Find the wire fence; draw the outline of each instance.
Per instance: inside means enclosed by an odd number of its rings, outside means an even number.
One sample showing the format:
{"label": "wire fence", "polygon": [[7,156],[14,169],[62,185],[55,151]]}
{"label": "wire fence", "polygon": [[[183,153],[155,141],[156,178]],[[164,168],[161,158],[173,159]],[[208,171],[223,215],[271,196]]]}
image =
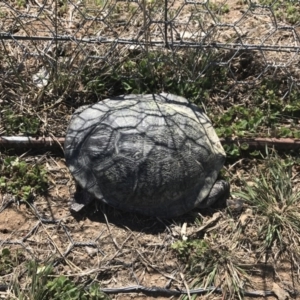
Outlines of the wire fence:
{"label": "wire fence", "polygon": [[[237,123],[244,131],[244,119],[253,122],[253,132],[261,121],[260,131],[273,132],[276,137],[275,128],[265,128],[274,115],[259,111],[268,97],[268,105],[272,104],[274,91],[281,101],[286,101],[285,107],[292,104],[299,112],[300,57],[300,1],[277,0],[210,0],[202,1],[180,0],[15,0],[5,1],[0,1],[0,106],[0,135],[16,135],[23,132],[43,136],[64,136],[70,106],[75,106],[104,97],[127,92],[171,92],[193,98],[208,99],[217,117],[222,115],[222,107],[226,109],[235,104],[247,106],[256,111],[253,118],[238,109],[231,114],[238,114]],[[143,268],[154,269],[160,274],[159,281],[150,283],[156,285],[167,284],[170,278],[176,277],[176,282],[182,283],[181,273],[170,263],[172,258],[168,247],[180,233],[166,232],[152,236],[139,234],[132,230],[126,230],[126,216],[120,221],[122,227],[112,226],[100,216],[100,222],[93,222],[93,218],[83,227],[82,222],[76,223],[66,208],[66,201],[70,196],[69,187],[71,180],[63,162],[48,159],[47,165],[54,195],[44,201],[37,201],[37,212],[47,212],[30,219],[26,217],[26,212],[9,207],[3,199],[1,213],[4,221],[0,230],[0,246],[5,247],[15,246],[24,249],[30,258],[42,261],[54,257],[60,272],[76,272],[79,277],[95,274],[107,285],[114,286],[139,284],[148,280]],[[289,113],[282,122],[295,127],[300,138],[299,116],[294,123]],[[226,135],[229,126],[223,119],[222,135]],[[150,221],[141,227],[140,231],[153,227]],[[261,107],[253,100],[259,93]],[[43,218],[63,221],[45,222]],[[231,115],[227,113],[228,123],[232,122]],[[157,234],[166,229],[158,227]],[[233,244],[229,235],[229,244]],[[249,257],[245,250],[244,257]]]}
{"label": "wire fence", "polygon": [[[32,84],[41,88],[48,84],[49,78],[59,74],[78,76],[86,67],[100,71],[106,71],[108,67],[115,67],[119,70],[122,61],[123,76],[134,78],[138,76],[133,66],[128,65],[128,57],[133,61],[139,56],[143,55],[151,58],[148,69],[153,69],[153,61],[167,61],[167,65],[178,77],[183,76],[186,81],[197,81],[212,66],[217,66],[226,70],[226,74],[234,84],[253,82],[267,74],[280,73],[290,82],[290,86],[299,84],[300,5],[298,1],[283,1],[259,0],[255,1],[233,0],[224,1],[216,0],[199,1],[181,0],[136,0],[130,1],[108,0],[81,0],[77,1],[57,0],[18,0],[14,1],[1,1],[0,6],[0,35],[2,59],[1,68],[7,76],[13,72],[27,84]],[[191,56],[189,61],[181,57]]]}
{"label": "wire fence", "polygon": [[[17,0],[0,2],[0,56],[1,98],[10,108],[12,103],[16,104],[13,110],[25,114],[31,113],[38,114],[37,124],[42,118],[42,114],[47,113],[47,120],[39,132],[44,135],[64,136],[66,124],[62,124],[61,120],[72,107],[94,102],[109,96],[130,93],[168,92],[184,96],[195,101],[199,100],[206,105],[213,115],[220,115],[230,107],[241,102],[255,108],[267,99],[269,104],[285,102],[280,111],[293,111],[287,115],[280,114],[282,124],[290,123],[289,119],[295,117],[294,111],[300,109],[297,100],[299,95],[300,7],[300,1],[266,0],[210,0],[202,1],[180,0],[135,0],[131,1],[111,0]],[[299,137],[298,126],[296,135],[289,132],[282,137]],[[63,105],[61,114],[53,108]],[[0,132],[10,133],[7,129],[2,130],[0,121]],[[261,132],[269,132],[269,129],[261,128]],[[16,102],[15,94],[21,96]],[[264,116],[273,113],[269,110]],[[273,121],[267,120],[264,126]]]}

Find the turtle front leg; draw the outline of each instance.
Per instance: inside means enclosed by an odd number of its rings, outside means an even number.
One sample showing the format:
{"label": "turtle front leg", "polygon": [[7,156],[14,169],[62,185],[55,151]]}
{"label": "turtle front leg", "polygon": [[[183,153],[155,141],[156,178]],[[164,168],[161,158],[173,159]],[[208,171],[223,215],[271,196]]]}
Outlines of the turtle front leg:
{"label": "turtle front leg", "polygon": [[77,185],[76,186],[76,191],[73,197],[72,199],[71,197],[70,210],[73,212],[78,212],[80,211],[90,203],[94,200],[94,197],[89,193],[88,192]]}

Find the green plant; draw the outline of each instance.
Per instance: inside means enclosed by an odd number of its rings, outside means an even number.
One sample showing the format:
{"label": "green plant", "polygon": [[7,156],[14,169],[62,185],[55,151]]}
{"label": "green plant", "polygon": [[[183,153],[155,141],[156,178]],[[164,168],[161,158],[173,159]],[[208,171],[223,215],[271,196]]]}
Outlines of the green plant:
{"label": "green plant", "polygon": [[240,156],[241,153],[240,150],[239,146],[238,146],[234,144],[233,145],[229,145],[225,144],[224,147],[224,149],[226,153],[227,157],[231,158],[235,158]]}
{"label": "green plant", "polygon": [[58,3],[58,15],[62,16],[62,15],[66,13],[68,8],[67,4],[68,4],[66,0],[59,0]]}
{"label": "green plant", "polygon": [[262,5],[270,6],[277,2],[277,0],[259,0],[259,3]]}
{"label": "green plant", "polygon": [[0,18],[5,18],[7,14],[7,12],[3,11],[2,12],[0,8]]}
{"label": "green plant", "polygon": [[228,4],[222,4],[220,7],[218,4],[211,2],[209,2],[208,5],[209,9],[210,9],[214,12],[221,14],[224,14],[229,13],[230,9]]}
{"label": "green plant", "polygon": [[15,280],[13,283],[13,292],[17,299],[22,300],[87,300],[109,300],[108,296],[101,292],[99,285],[95,283],[86,288],[81,284],[76,284],[66,277],[62,275],[58,277],[54,277],[53,273],[54,273],[53,269],[51,265],[40,265],[34,261],[30,261],[27,265],[26,277],[28,277],[25,288],[21,289],[19,282]]}
{"label": "green plant", "polygon": [[[89,67],[84,68],[82,75],[82,82],[88,91],[106,96],[107,93],[115,95],[126,93],[158,93],[164,91],[184,96],[193,101],[200,99],[202,102],[208,100],[210,93],[215,92],[216,87],[225,90],[229,89],[226,85],[228,78],[227,74],[228,70],[224,68],[214,65],[209,65],[215,54],[211,53],[199,54],[198,50],[189,50],[189,53],[184,55],[180,52],[176,53],[171,56],[162,51],[156,51],[134,55],[131,53],[121,62],[113,67],[109,66],[105,67],[101,71],[97,70],[93,70]],[[205,67],[205,74],[199,75],[199,74]]]}
{"label": "green plant", "polygon": [[48,187],[46,176],[46,172],[43,167],[42,167],[37,164],[30,164],[22,160],[17,157],[12,156],[9,156],[1,158],[0,171],[1,171],[0,182],[0,190],[4,192],[10,193],[17,197],[18,199],[22,199],[26,201],[30,200],[34,194],[38,194],[45,193]]}
{"label": "green plant", "polygon": [[[271,79],[265,78],[258,87],[254,89],[251,98],[255,103],[259,105],[263,105],[262,108],[268,110],[269,112],[272,111],[276,111],[284,109],[286,103],[282,100],[284,87],[280,81],[281,80],[273,80],[275,79],[269,80]],[[295,92],[295,90],[293,90],[290,94],[290,98],[292,99],[288,101],[291,102],[294,97],[293,96]]]}
{"label": "green plant", "polygon": [[17,0],[17,5],[20,7],[25,7],[26,3],[26,0]]}
{"label": "green plant", "polygon": [[37,134],[40,126],[40,121],[38,118],[31,115],[21,114],[23,115],[16,115],[13,110],[9,108],[5,108],[2,112],[3,121],[4,127],[6,131],[6,134],[21,133],[32,135],[33,135]]}
{"label": "green plant", "polygon": [[272,0],[259,0],[259,3],[262,5],[270,6],[272,9],[276,17],[280,19],[288,22],[292,24],[295,24],[299,19],[300,14],[299,10],[300,6],[299,5],[299,1],[294,1],[276,0],[278,1]]}
{"label": "green plant", "polygon": [[232,249],[228,248],[228,246],[222,245],[217,241],[214,243],[210,241],[202,240],[183,241],[178,241],[173,244],[172,248],[177,254],[179,259],[183,261],[186,265],[186,269],[191,276],[196,279],[193,286],[199,285],[202,287],[221,287],[223,294],[227,294],[228,298],[232,299],[236,296],[241,299],[242,298],[244,282],[247,280],[247,276],[244,270],[239,265],[237,261],[233,256],[235,246],[232,242]]}
{"label": "green plant", "polygon": [[300,231],[300,191],[293,187],[293,173],[292,173],[294,161],[290,158],[282,159],[273,151],[270,155],[267,150],[266,164],[258,171],[259,175],[254,178],[254,183],[250,185],[246,183],[243,191],[236,193],[236,195],[247,202],[254,209],[258,216],[263,218],[259,234],[262,244],[262,249],[268,249],[275,245],[279,245],[279,249],[287,249],[294,254],[294,256],[299,257],[300,253],[299,237]]}
{"label": "green plant", "polygon": [[13,272],[14,267],[15,267],[21,263],[25,258],[23,254],[20,250],[15,251],[11,251],[11,250],[7,248],[3,248],[1,251],[0,256],[0,276],[3,276],[12,272]]}
{"label": "green plant", "polygon": [[94,283],[86,290],[82,285],[77,285],[68,278],[64,276],[60,276],[47,282],[47,295],[48,299],[58,300],[62,299],[75,300],[79,299],[82,300],[102,300],[109,299],[106,294],[102,293],[98,284]]}
{"label": "green plant", "polygon": [[[218,126],[216,129],[217,135],[227,137],[236,136],[245,136],[250,135],[257,132],[259,127],[265,124],[268,119],[265,112],[259,108],[249,108],[242,106],[234,106],[230,108],[220,116],[215,116],[214,121]],[[276,116],[272,115],[272,119]]]}
{"label": "green plant", "polygon": [[84,6],[85,8],[89,8],[94,7],[94,6],[103,8],[107,4],[108,0],[85,0],[84,2]]}
{"label": "green plant", "polygon": [[299,101],[300,93],[298,90],[292,90],[290,93],[288,98],[285,104],[284,103],[283,111],[288,112],[292,115],[290,116],[294,116],[294,113],[297,117],[300,111],[300,105]]}
{"label": "green plant", "polygon": [[[262,135],[266,135],[276,137],[288,137],[299,138],[299,132],[297,122],[293,121],[300,114],[299,97],[299,93],[296,89],[290,93],[286,100],[283,100],[281,96],[278,93],[279,87],[278,83],[271,81],[265,81],[258,89],[253,92],[253,101],[257,104],[256,108],[252,106],[248,107],[239,105],[231,107],[221,115],[216,114],[212,114],[212,119],[216,126],[216,131],[219,136],[227,137],[238,136],[250,136],[254,135],[258,132]],[[285,126],[279,125],[283,123],[288,123]]]}
{"label": "green plant", "polygon": [[299,10],[300,6],[298,1],[298,5],[297,5],[293,3],[288,3],[287,6],[286,11],[286,15],[285,17],[289,23],[294,24],[298,22],[300,17],[300,13]]}
{"label": "green plant", "polygon": [[15,276],[11,284],[12,288],[11,295],[8,299],[10,300],[14,299],[23,300],[41,300],[45,299],[46,288],[46,284],[49,276],[52,272],[52,268],[50,265],[45,267],[40,267],[37,262],[33,261],[27,262],[26,271],[21,275],[23,276],[30,277],[26,281],[25,287],[21,287],[19,280],[19,274],[14,274]]}
{"label": "green plant", "polygon": [[128,2],[127,4],[127,8],[126,6],[128,12],[129,12],[133,15],[139,10],[138,6],[137,6],[132,3]]}

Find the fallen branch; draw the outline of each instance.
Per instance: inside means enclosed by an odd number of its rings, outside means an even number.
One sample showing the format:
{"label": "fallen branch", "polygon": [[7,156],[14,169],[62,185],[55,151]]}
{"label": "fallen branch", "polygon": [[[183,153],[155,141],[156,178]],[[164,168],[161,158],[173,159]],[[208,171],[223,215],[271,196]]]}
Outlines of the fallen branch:
{"label": "fallen branch", "polygon": [[[143,294],[157,297],[158,296],[162,296],[166,297],[175,296],[186,295],[188,291],[184,290],[179,290],[156,287],[134,286],[129,287],[113,288],[102,288],[101,291],[107,294],[133,293],[143,293]],[[268,290],[246,291],[240,291],[244,296],[253,297],[262,297],[275,296],[276,294],[272,291]],[[199,288],[190,290],[189,293],[193,295],[201,295],[214,292],[215,293],[223,294],[221,288],[209,287],[207,288]],[[5,284],[0,284],[0,291],[7,291],[9,288],[9,286]]]}
{"label": "fallen branch", "polygon": [[[49,137],[39,137],[11,136],[2,136],[0,139],[0,148],[11,149],[15,150],[20,149],[25,151],[30,149],[37,150],[37,149],[41,150],[42,149],[54,151],[61,150],[65,141],[65,137],[59,137],[55,138]],[[259,149],[263,149],[267,147],[275,148],[277,150],[293,150],[300,149],[300,140],[296,139],[288,138],[265,138],[262,137],[258,138],[220,138],[222,145],[234,145],[241,146],[250,150]]]}
{"label": "fallen branch", "polygon": [[0,138],[0,149],[6,148],[4,149],[9,150],[23,150],[25,151],[30,149],[35,150],[44,150],[57,151],[62,150],[65,139],[64,137],[53,138],[51,137],[38,137],[14,136],[3,136],[1,137]]}
{"label": "fallen branch", "polygon": [[247,146],[249,150],[256,149],[265,149],[265,147],[275,148],[277,150],[292,150],[299,149],[300,147],[300,141],[299,139],[287,138],[267,138],[262,137],[258,138],[222,138],[220,139],[222,144],[225,145],[233,145],[241,146],[245,145],[246,148]]}

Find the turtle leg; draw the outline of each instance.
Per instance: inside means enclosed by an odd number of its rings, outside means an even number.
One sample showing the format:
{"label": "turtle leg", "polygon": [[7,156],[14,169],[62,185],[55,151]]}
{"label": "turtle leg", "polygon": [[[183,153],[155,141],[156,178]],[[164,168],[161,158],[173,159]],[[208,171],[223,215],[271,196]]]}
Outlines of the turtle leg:
{"label": "turtle leg", "polygon": [[71,199],[70,210],[74,212],[78,212],[80,211],[91,202],[94,200],[93,196],[78,186],[76,186],[76,191],[73,198]]}
{"label": "turtle leg", "polygon": [[209,194],[201,203],[199,207],[204,208],[212,206],[215,203],[219,200],[224,201],[229,197],[230,189],[230,185],[227,181],[223,180],[219,180],[217,181],[216,181]]}

